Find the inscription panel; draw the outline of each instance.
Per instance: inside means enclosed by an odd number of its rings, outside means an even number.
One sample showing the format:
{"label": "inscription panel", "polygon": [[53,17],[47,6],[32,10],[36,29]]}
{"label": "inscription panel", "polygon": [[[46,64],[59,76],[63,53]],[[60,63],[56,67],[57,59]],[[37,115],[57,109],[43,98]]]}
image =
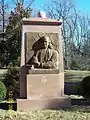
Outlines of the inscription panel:
{"label": "inscription panel", "polygon": [[40,98],[54,97],[61,96],[64,94],[63,87],[64,89],[63,81],[62,83],[63,79],[63,73],[59,75],[55,74],[54,75],[52,74],[48,75],[50,74],[38,75],[28,75],[27,78],[27,98],[33,99]]}

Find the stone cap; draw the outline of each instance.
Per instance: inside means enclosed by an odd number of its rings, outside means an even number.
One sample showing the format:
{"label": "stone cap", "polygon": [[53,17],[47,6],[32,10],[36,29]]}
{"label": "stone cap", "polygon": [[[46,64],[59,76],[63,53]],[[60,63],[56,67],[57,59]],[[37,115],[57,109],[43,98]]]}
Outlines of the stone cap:
{"label": "stone cap", "polygon": [[62,24],[62,21],[54,20],[56,19],[46,18],[23,18],[22,20],[22,24],[25,25],[45,25],[58,26]]}
{"label": "stone cap", "polygon": [[37,69],[31,70],[32,69],[28,70],[28,74],[60,74],[60,73],[59,69]]}

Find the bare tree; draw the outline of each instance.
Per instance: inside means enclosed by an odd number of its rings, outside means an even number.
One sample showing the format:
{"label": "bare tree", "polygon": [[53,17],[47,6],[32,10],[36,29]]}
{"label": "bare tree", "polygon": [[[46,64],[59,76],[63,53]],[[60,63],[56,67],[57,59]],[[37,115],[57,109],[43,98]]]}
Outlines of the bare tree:
{"label": "bare tree", "polygon": [[62,31],[63,41],[63,45],[64,57],[66,69],[67,67],[69,70],[70,66],[70,62],[71,58],[73,55],[73,54],[75,52],[74,49],[72,53],[71,45],[72,46],[73,44],[73,50],[74,48],[75,50],[75,45],[74,45],[76,41],[75,40],[75,36],[77,29],[77,12],[74,6],[74,5],[71,0],[51,0],[51,4],[47,5],[46,8],[45,8],[47,12],[49,17],[59,20],[62,19],[63,23],[62,21],[63,25],[62,23]]}
{"label": "bare tree", "polygon": [[75,69],[75,66],[77,67],[76,69],[80,69],[84,70],[86,69],[90,69],[89,64],[90,64],[89,60],[90,52],[90,18],[83,14],[79,13],[77,9],[75,7],[71,0],[51,0],[51,5],[50,3],[46,6],[45,10],[47,11],[49,17],[59,20],[62,19],[63,23],[62,24],[62,30],[63,44],[64,58],[65,64],[65,68],[70,69]]}
{"label": "bare tree", "polygon": [[29,9],[34,2],[34,0],[13,0],[13,3],[17,6],[19,4],[25,8],[23,9]]}
{"label": "bare tree", "polygon": [[4,34],[5,30],[5,27],[7,23],[8,16],[7,12],[6,12],[8,8],[8,4],[5,3],[4,0],[1,0],[0,3],[0,25],[2,29],[1,30]]}

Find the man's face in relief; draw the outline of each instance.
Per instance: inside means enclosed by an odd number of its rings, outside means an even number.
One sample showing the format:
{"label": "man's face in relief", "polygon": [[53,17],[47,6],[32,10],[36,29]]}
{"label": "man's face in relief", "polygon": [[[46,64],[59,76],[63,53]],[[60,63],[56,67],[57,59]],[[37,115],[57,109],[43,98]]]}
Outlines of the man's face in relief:
{"label": "man's face in relief", "polygon": [[50,42],[49,37],[45,36],[47,37],[44,37],[42,43],[43,41],[43,47],[44,49],[48,48],[49,42],[49,40]]}

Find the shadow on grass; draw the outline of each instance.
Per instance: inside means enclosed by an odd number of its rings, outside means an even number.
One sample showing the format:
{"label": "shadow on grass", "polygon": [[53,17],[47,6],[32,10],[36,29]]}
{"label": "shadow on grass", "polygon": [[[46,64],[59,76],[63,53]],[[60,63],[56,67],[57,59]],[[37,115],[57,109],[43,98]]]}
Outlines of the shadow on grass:
{"label": "shadow on grass", "polygon": [[89,106],[90,104],[90,99],[71,99],[71,104],[74,105],[78,105]]}
{"label": "shadow on grass", "polygon": [[11,109],[10,108],[11,105],[12,109],[12,110],[16,111],[17,109],[17,103],[0,103],[0,109],[7,110]]}
{"label": "shadow on grass", "polygon": [[75,112],[86,113],[90,113],[90,106],[85,105],[87,106],[83,105],[74,105],[70,108],[65,109],[61,109],[67,112]]}

